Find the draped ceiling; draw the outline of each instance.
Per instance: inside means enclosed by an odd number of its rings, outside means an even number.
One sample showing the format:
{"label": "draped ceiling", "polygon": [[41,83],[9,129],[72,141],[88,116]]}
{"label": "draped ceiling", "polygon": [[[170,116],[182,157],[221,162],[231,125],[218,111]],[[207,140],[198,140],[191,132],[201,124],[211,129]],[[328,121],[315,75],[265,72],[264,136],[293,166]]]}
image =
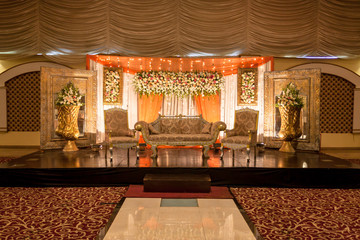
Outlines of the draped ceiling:
{"label": "draped ceiling", "polygon": [[39,54],[60,63],[78,63],[84,61],[86,54],[113,54],[125,56],[164,57],[220,57],[246,55],[256,55],[286,57],[321,56],[360,57],[360,0],[223,0],[219,1],[191,0],[153,0],[139,1],[117,0],[99,0],[95,1],[83,0],[23,0],[21,1],[0,1],[0,60]]}

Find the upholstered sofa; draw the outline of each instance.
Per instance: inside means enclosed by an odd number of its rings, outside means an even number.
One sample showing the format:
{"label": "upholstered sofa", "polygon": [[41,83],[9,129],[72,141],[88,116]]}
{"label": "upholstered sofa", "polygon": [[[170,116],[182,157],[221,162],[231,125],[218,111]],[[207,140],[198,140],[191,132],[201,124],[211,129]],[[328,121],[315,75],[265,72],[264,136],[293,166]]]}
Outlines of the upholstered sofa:
{"label": "upholstered sofa", "polygon": [[214,144],[218,137],[220,131],[224,131],[226,128],[226,123],[219,121],[213,123],[205,121],[201,115],[197,116],[183,116],[185,115],[169,116],[160,115],[154,122],[149,123],[142,121],[137,122],[134,127],[136,131],[141,131],[144,140],[146,144],[150,145],[153,153],[151,157],[156,158],[157,156],[157,146],[163,145],[172,146],[203,146],[203,156],[208,159],[208,152],[210,145]]}

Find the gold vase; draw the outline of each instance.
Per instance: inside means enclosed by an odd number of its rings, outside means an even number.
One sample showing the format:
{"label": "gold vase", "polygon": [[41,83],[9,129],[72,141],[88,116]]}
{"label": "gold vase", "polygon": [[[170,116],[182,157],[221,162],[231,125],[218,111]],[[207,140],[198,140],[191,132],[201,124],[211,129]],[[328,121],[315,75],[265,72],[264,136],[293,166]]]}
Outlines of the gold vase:
{"label": "gold vase", "polygon": [[295,152],[295,150],[291,144],[291,142],[295,139],[299,138],[302,134],[302,132],[300,126],[300,117],[301,107],[290,106],[284,107],[280,106],[279,109],[281,117],[281,127],[279,132],[279,136],[281,140],[283,140],[282,146],[281,147],[278,151],[287,152]]}
{"label": "gold vase", "polygon": [[67,142],[63,150],[64,151],[68,152],[69,151],[77,151],[79,150],[75,144],[75,140],[78,139],[79,135],[78,122],[78,115],[80,107],[81,106],[57,106],[58,112],[58,121],[59,123],[56,129],[55,133],[60,136],[64,138]]}

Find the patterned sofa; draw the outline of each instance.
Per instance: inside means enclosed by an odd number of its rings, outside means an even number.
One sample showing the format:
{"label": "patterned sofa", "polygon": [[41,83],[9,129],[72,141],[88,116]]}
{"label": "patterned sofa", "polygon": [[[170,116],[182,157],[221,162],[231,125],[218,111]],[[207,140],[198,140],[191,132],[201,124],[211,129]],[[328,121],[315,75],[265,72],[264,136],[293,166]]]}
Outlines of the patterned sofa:
{"label": "patterned sofa", "polygon": [[135,130],[141,131],[144,141],[151,146],[152,152],[153,152],[152,157],[157,158],[157,146],[163,145],[172,146],[196,146],[200,145],[203,146],[203,156],[208,159],[208,154],[209,146],[213,144],[217,140],[220,131],[224,131],[226,128],[226,123],[219,121],[213,123],[205,121],[201,115],[197,116],[185,116],[183,115],[169,116],[160,115],[154,122],[148,123],[144,121],[140,121],[135,124]]}

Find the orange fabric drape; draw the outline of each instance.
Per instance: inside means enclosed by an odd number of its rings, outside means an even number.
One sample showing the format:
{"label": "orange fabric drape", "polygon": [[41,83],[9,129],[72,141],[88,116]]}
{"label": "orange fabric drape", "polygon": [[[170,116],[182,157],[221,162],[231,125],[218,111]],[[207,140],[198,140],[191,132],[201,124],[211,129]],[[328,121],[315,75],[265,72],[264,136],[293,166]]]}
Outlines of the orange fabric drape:
{"label": "orange fabric drape", "polygon": [[196,105],[198,110],[198,114],[202,114],[203,118],[209,122],[215,122],[220,120],[220,107],[219,94],[211,96],[195,96]]}
{"label": "orange fabric drape", "polygon": [[139,105],[138,104],[139,114],[139,121],[152,122],[157,119],[160,110],[162,105],[163,96],[161,95],[155,95],[153,94],[148,96],[144,95],[138,97],[138,101]]}

